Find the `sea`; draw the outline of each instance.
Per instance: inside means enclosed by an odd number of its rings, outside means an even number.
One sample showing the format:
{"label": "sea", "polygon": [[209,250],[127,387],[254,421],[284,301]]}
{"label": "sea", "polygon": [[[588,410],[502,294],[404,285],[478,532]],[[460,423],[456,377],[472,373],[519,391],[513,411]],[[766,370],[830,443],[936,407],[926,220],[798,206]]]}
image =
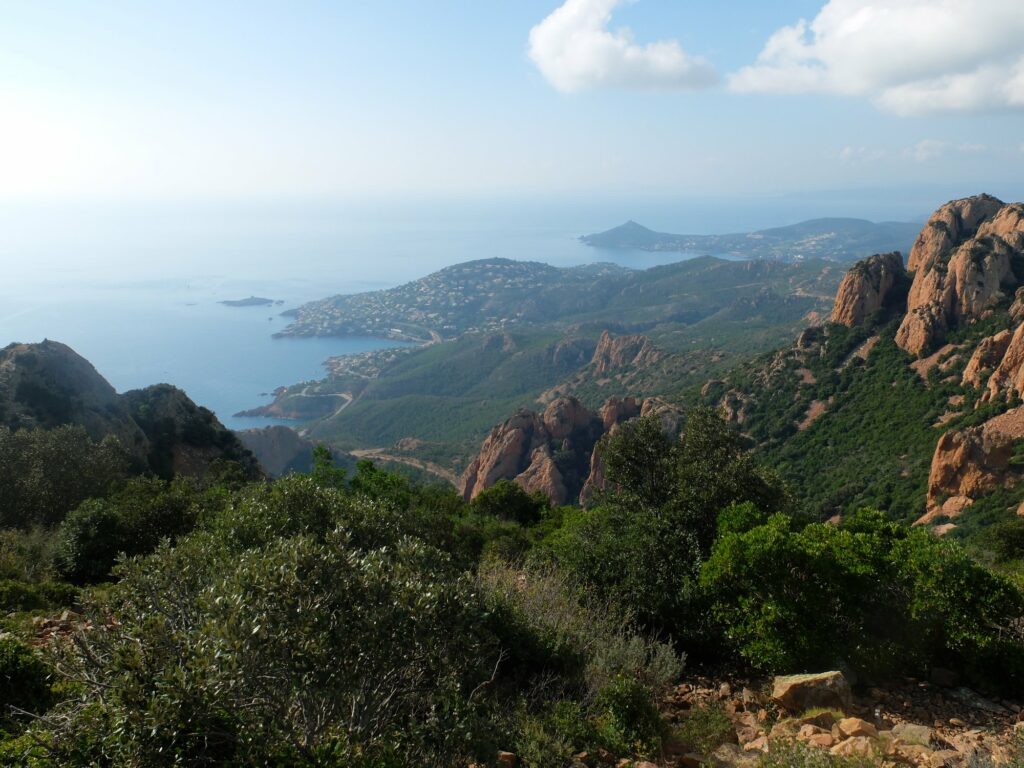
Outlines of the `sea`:
{"label": "sea", "polygon": [[[0,204],[0,347],[15,342],[61,341],[89,360],[119,392],[163,382],[178,386],[235,430],[270,424],[271,420],[233,415],[270,401],[274,388],[322,377],[327,357],[394,346],[396,342],[372,338],[277,339],[272,335],[288,326],[283,311],[326,296],[392,287],[458,262],[495,257],[540,261],[559,266],[611,261],[637,270],[689,258],[697,254],[602,251],[580,244],[579,235],[606,230],[631,218],[659,231],[702,234],[744,231],[787,224],[817,216],[844,215],[907,220],[929,210],[910,201],[884,208],[877,196],[867,195],[857,204],[823,196],[736,201],[650,199],[377,201],[258,203],[201,203]],[[274,305],[238,307],[219,303],[253,296],[273,299]]]}

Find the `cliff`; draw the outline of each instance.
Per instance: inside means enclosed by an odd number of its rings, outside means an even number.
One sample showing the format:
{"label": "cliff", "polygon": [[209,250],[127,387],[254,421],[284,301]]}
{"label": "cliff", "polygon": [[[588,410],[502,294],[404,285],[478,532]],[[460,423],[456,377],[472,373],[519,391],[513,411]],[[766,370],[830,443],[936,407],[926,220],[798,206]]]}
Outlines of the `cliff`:
{"label": "cliff", "polygon": [[887,309],[900,309],[905,303],[910,283],[899,252],[875,255],[859,262],[847,272],[839,287],[831,318],[832,322],[852,327],[861,324],[876,311]]}
{"label": "cliff", "polygon": [[946,203],[931,217],[915,243],[907,265],[914,275],[907,302],[907,312],[896,335],[897,345],[911,354],[919,355],[943,339],[948,331],[968,320],[976,319],[1011,296],[1024,277],[1024,206],[1016,204],[1007,205],[987,194]]}
{"label": "cliff", "polygon": [[615,370],[630,367],[644,367],[655,363],[662,359],[663,355],[645,335],[627,335],[614,337],[607,331],[603,331],[591,361],[594,374],[603,375]]}
{"label": "cliff", "polygon": [[500,479],[514,480],[528,491],[541,491],[556,505],[584,501],[605,486],[604,467],[595,448],[601,436],[614,430],[619,424],[638,416],[654,415],[660,417],[667,431],[677,431],[680,411],[659,398],[649,398],[641,404],[634,398],[611,398],[596,412],[590,411],[574,398],[561,397],[551,402],[541,414],[524,409],[493,429],[484,441],[477,456],[471,462],[462,478],[461,492],[468,501]]}
{"label": "cliff", "polygon": [[955,519],[977,499],[1001,487],[1013,487],[1024,477],[1024,469],[1015,459],[1015,446],[1024,436],[1024,408],[1015,408],[991,419],[980,426],[944,433],[938,441],[932,460],[928,481],[927,511],[916,524],[933,524],[940,516]]}
{"label": "cliff", "polygon": [[209,410],[198,406],[183,392],[169,385],[163,384],[119,395],[90,363],[64,344],[49,340],[36,344],[12,344],[0,351],[0,425],[15,429],[47,429],[66,424],[81,425],[94,441],[113,434],[141,466],[166,477],[178,474],[203,477],[212,461],[221,459],[239,462],[248,477],[259,477],[262,473],[254,458]]}

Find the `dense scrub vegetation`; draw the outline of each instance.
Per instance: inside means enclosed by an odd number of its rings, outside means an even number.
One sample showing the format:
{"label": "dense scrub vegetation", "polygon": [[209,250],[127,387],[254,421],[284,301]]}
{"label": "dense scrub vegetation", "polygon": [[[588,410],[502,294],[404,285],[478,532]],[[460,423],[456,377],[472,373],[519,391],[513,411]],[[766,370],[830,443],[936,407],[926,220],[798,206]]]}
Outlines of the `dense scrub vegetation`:
{"label": "dense scrub vegetation", "polygon": [[[0,594],[7,612],[0,649],[0,691],[1,763],[20,766],[110,765],[278,765],[371,766],[493,764],[499,749],[514,751],[525,766],[567,765],[578,751],[602,749],[619,756],[656,755],[669,732],[658,711],[659,698],[680,679],[684,661],[779,673],[844,665],[867,683],[943,665],[985,690],[1012,691],[1024,684],[1024,597],[1012,584],[974,560],[955,542],[938,540],[867,509],[836,525],[815,522],[798,511],[780,478],[756,462],[737,433],[707,410],[691,413],[678,439],[668,437],[652,418],[629,422],[600,443],[609,485],[592,509],[554,508],[510,483],[500,483],[468,504],[450,489],[418,484],[361,462],[351,474],[333,466],[326,450],[317,449],[312,473],[253,483],[226,465],[202,482],[123,476],[117,466],[59,516],[26,519],[0,537]],[[33,615],[57,616],[67,607],[75,611],[67,625],[43,634]],[[697,741],[716,727],[712,717],[685,737]]]}

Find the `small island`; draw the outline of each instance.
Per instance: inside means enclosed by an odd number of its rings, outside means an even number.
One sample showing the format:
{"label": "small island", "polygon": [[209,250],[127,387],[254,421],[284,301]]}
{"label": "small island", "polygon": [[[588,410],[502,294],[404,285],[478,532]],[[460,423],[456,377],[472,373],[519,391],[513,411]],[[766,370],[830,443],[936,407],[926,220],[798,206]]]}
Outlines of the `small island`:
{"label": "small island", "polygon": [[251,296],[247,298],[235,300],[223,300],[217,303],[227,306],[238,307],[266,306],[273,305],[279,305],[283,304],[283,300],[275,300],[268,298]]}

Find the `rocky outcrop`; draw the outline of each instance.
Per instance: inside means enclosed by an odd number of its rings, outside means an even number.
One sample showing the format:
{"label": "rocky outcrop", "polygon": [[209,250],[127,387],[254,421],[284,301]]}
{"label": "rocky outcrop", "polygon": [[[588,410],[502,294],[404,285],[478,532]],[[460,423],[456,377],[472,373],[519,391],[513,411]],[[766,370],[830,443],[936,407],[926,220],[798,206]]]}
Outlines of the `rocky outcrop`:
{"label": "rocky outcrop", "polygon": [[[983,400],[990,400],[1002,393],[1014,393],[1018,395],[1024,393],[1024,324],[1020,324],[1011,337],[1008,331],[1004,331],[999,337],[1008,336],[1004,350],[987,383],[987,388]],[[996,337],[992,337],[992,345]]]}
{"label": "rocky outcrop", "polygon": [[[484,441],[478,454],[468,466],[461,483],[463,497],[469,500],[501,479],[513,480],[529,491],[543,491],[556,505],[576,500],[586,478],[583,470],[576,469],[580,464],[587,465],[595,443],[604,431],[601,418],[588,410],[576,399],[563,397],[553,400],[541,414],[524,409],[493,429]],[[566,457],[563,467],[554,460],[556,452]]]}
{"label": "rocky outcrop", "polygon": [[852,327],[862,324],[867,318],[878,310],[894,308],[905,303],[909,282],[901,254],[895,252],[872,256],[855,264],[847,273],[839,287],[831,318],[832,322]]}
{"label": "rocky outcrop", "polygon": [[791,713],[801,713],[814,708],[836,709],[846,713],[852,709],[852,692],[849,684],[842,673],[838,671],[830,671],[825,673],[778,676],[773,679],[772,700]]}
{"label": "rocky outcrop", "polygon": [[555,505],[584,501],[605,487],[604,465],[595,447],[601,436],[615,430],[621,424],[640,415],[660,418],[665,431],[676,433],[682,413],[678,408],[659,398],[650,398],[640,403],[634,398],[610,398],[595,413],[587,409],[576,398],[561,397],[551,402],[541,414],[523,409],[490,432],[464,474],[460,485],[463,497],[469,500],[501,479],[513,480],[529,491],[542,491]]}
{"label": "rocky outcrop", "polygon": [[962,378],[962,386],[981,387],[985,375],[997,367],[1003,360],[1012,337],[1010,331],[1005,330],[982,340],[975,349],[965,368]]}
{"label": "rocky outcrop", "polygon": [[910,252],[907,269],[911,272],[915,272],[925,265],[947,258],[959,243],[972,236],[977,230],[981,222],[994,216],[1005,205],[999,199],[986,194],[950,201],[940,208],[932,215],[919,234]]}
{"label": "rocky outcrop", "polygon": [[655,363],[662,359],[663,353],[655,347],[648,337],[641,335],[629,335],[613,337],[608,331],[603,331],[591,361],[595,375],[605,375],[618,369],[629,367],[644,367]]}
{"label": "rocky outcrop", "polygon": [[917,356],[943,338],[947,331],[966,320],[975,319],[1013,294],[1024,274],[1024,206],[1017,204],[1005,205],[994,197],[983,195],[947,203],[932,216],[915,243],[908,265],[914,275],[907,301],[907,313],[896,335],[897,345]]}
{"label": "rocky outcrop", "polygon": [[927,511],[916,524],[930,524],[940,517],[956,518],[976,499],[1001,487],[1015,485],[1024,475],[1022,469],[1013,461],[1015,445],[1024,437],[1024,406],[1002,413],[979,426],[959,431],[946,432],[939,440],[933,455],[928,482]]}

